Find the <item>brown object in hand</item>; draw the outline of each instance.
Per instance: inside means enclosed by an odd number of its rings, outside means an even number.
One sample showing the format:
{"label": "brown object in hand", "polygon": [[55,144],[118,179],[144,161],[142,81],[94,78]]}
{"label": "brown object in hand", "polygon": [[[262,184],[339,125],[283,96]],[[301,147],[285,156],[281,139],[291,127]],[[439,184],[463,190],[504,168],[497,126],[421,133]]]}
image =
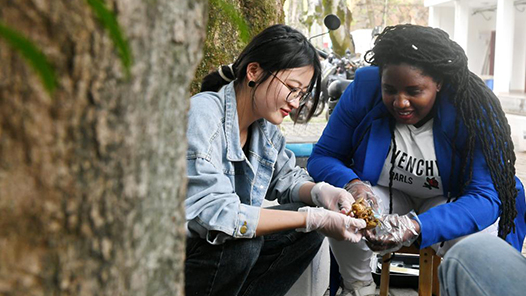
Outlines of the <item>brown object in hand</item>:
{"label": "brown object in hand", "polygon": [[362,197],[355,201],[352,205],[351,212],[353,213],[354,217],[354,218],[363,219],[365,220],[367,225],[365,229],[371,229],[375,228],[378,224],[378,219],[375,217],[371,207],[368,206],[364,198]]}

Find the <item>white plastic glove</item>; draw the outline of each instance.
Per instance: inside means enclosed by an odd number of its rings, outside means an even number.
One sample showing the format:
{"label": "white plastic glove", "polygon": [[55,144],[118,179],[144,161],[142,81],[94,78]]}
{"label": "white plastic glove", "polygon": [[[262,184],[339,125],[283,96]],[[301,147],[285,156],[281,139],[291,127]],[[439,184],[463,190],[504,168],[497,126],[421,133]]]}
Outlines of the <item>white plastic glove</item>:
{"label": "white plastic glove", "polygon": [[333,211],[337,211],[347,213],[351,210],[352,204],[355,201],[352,195],[344,189],[335,187],[327,183],[323,182],[319,182],[312,188],[311,192],[311,196],[313,203],[317,206],[325,208]]}
{"label": "white plastic glove", "polygon": [[358,231],[366,227],[366,222],[362,219],[358,219],[352,218],[344,214],[324,209],[325,208],[303,207],[297,211],[307,213],[306,224],[306,228],[296,229],[297,231],[306,232],[310,232],[316,230],[320,232],[326,236],[331,237],[337,240],[344,240],[354,242],[359,242],[362,237],[362,233]]}
{"label": "white plastic glove", "polygon": [[379,203],[380,200],[374,193],[369,182],[363,182],[358,180],[356,181],[352,181],[346,184],[344,188],[347,191],[351,194],[355,200],[362,198],[368,203],[375,213],[380,214],[380,210]]}
{"label": "white plastic glove", "polygon": [[416,212],[412,211],[410,213],[400,216],[397,214],[383,215],[379,218],[380,222],[380,225],[373,229],[365,231],[366,243],[372,251],[378,252],[382,255],[398,250],[403,246],[409,246],[416,240],[420,233],[416,228],[414,221],[419,222]]}

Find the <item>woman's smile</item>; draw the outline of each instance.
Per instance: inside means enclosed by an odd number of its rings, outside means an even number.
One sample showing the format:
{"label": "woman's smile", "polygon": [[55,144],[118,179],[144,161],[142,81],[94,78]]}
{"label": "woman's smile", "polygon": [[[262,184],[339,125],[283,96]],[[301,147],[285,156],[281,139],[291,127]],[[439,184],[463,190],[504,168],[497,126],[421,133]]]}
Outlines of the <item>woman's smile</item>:
{"label": "woman's smile", "polygon": [[289,110],[282,108],[280,110],[283,117],[285,117],[289,115],[290,111],[291,110]]}
{"label": "woman's smile", "polygon": [[432,77],[424,74],[419,68],[402,63],[397,65],[391,64],[384,66],[382,73],[382,99],[386,107],[396,120],[397,122],[405,124],[416,124],[425,118],[432,110],[436,100],[436,96],[442,84],[434,81]]}
{"label": "woman's smile", "polygon": [[413,111],[395,110],[398,115],[397,117],[406,121],[410,120],[413,117],[414,113]]}

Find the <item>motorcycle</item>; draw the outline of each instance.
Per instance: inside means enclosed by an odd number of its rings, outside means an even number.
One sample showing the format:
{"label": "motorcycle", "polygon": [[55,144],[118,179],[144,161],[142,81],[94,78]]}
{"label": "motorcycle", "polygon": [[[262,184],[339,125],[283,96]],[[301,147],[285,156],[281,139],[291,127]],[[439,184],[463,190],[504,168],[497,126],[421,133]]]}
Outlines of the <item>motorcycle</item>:
{"label": "motorcycle", "polygon": [[324,86],[323,95],[324,104],[328,106],[325,116],[326,120],[328,120],[330,115],[336,104],[337,100],[341,94],[354,78],[355,72],[358,68],[362,66],[359,62],[360,58],[353,55],[348,50],[345,57],[334,57],[331,64],[335,65],[334,71],[322,85]]}
{"label": "motorcycle", "polygon": [[[328,105],[328,110],[326,114],[327,121],[334,108],[335,102],[335,98],[331,96],[330,89],[330,85],[337,82],[343,82],[343,85],[348,85],[354,78],[354,72],[361,66],[359,62],[361,58],[354,56],[348,50],[343,58],[334,53],[327,53],[323,50],[317,49],[318,55],[324,60],[321,62],[322,66],[321,82],[319,86],[321,89],[319,102],[313,115],[315,117],[321,115],[325,109],[326,105]],[[341,23],[339,18],[336,15],[330,14],[324,18],[324,24],[330,31],[316,35],[309,38],[309,42],[313,38],[329,33],[332,30],[338,29]],[[297,109],[292,110],[291,115],[292,118],[296,118],[296,123],[306,123],[307,116],[313,105],[313,99],[305,101],[306,107],[297,115]],[[313,89],[313,95],[316,90],[317,89]],[[334,89],[338,89],[335,85]],[[336,95],[334,92],[332,96]]]}
{"label": "motorcycle", "polygon": [[326,120],[328,121],[337,104],[339,100],[339,99],[345,90],[353,80],[345,79],[339,79],[341,80],[336,80],[331,83],[328,88],[328,109],[326,113]]}
{"label": "motorcycle", "polygon": [[[314,117],[318,116],[323,112],[328,101],[328,95],[327,95],[329,83],[333,81],[333,76],[337,69],[337,65],[333,64],[331,55],[320,49],[316,49],[320,58],[324,60],[321,62],[322,66],[321,82],[320,86],[316,85],[316,87],[321,87],[320,98],[315,111],[313,115]],[[308,40],[324,35],[339,28],[341,24],[340,18],[333,14],[329,14],[324,19],[324,24],[328,31],[311,37]],[[293,109],[290,114],[291,118],[295,118],[297,123],[306,123],[307,116],[313,105],[313,100],[311,98],[305,102],[306,106],[298,115],[298,109]],[[312,92],[314,94],[316,90],[315,87]]]}
{"label": "motorcycle", "polygon": [[327,101],[328,109],[326,113],[326,120],[328,121],[337,104],[340,97],[345,90],[354,79],[355,72],[358,68],[366,66],[366,64],[362,58],[358,55],[355,55],[349,52],[346,52],[346,57],[347,61],[344,63],[347,70],[347,76],[344,78],[336,79],[330,82],[327,90],[327,94],[328,98]]}

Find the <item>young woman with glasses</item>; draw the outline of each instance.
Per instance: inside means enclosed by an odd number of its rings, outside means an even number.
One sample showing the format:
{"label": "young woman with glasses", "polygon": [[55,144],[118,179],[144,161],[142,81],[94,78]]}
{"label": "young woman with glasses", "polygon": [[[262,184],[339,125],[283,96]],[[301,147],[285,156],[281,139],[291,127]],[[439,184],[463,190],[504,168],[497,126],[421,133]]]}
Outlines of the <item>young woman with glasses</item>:
{"label": "young woman with glasses", "polygon": [[[232,65],[221,67],[203,79],[202,92],[192,97],[189,114],[187,167],[188,189],[185,205],[188,234],[185,269],[187,295],[284,295],[303,272],[317,252],[325,235],[341,240],[356,242],[362,238],[359,229],[365,228],[365,222],[345,215],[341,211],[348,212],[353,201],[352,195],[344,190],[325,183],[315,184],[306,171],[296,166],[294,154],[285,148],[285,139],[277,126],[294,108],[300,108],[320,79],[320,66],[316,51],[302,34],[288,26],[276,25],[264,30],[251,41]],[[262,208],[263,199],[278,201],[280,205],[272,208]],[[316,103],[320,94],[318,90],[313,98]]]}

